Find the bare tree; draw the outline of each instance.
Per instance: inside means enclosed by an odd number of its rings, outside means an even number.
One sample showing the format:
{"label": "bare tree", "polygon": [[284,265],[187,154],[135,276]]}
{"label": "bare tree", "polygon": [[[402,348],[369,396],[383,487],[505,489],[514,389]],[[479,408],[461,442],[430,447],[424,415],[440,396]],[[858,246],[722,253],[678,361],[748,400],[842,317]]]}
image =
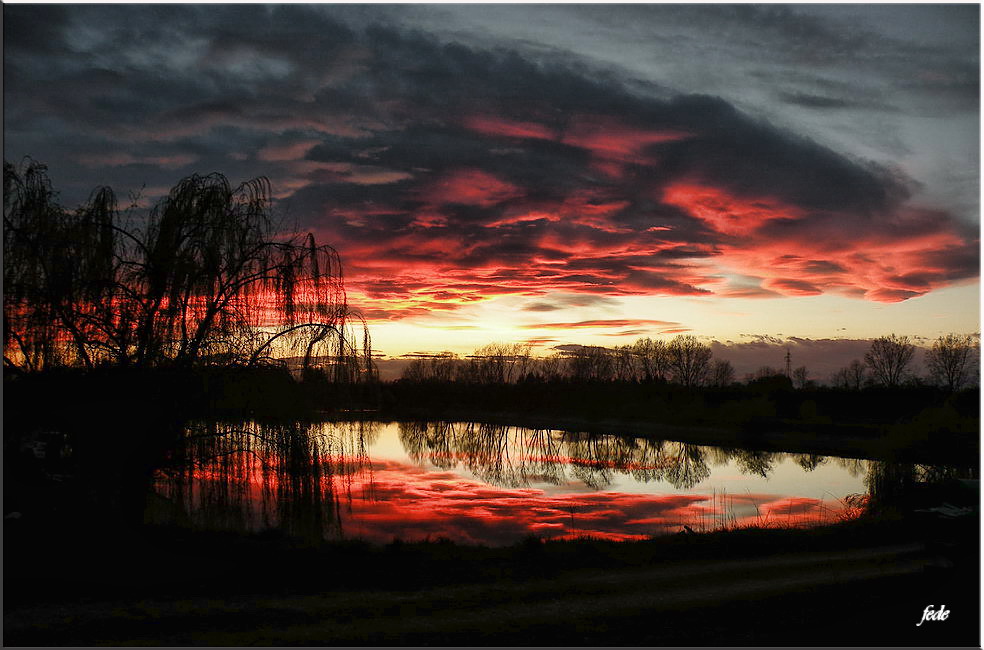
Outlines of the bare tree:
{"label": "bare tree", "polygon": [[691,387],[700,386],[706,382],[710,369],[712,354],[710,347],[698,340],[694,335],[679,335],[672,340],[669,345],[669,353],[670,365],[675,381],[685,386]]}
{"label": "bare tree", "polygon": [[530,360],[532,345],[520,343],[509,344],[499,343],[490,343],[476,350],[470,357],[472,361],[472,375],[477,383],[510,383],[519,379],[526,373]]}
{"label": "bare tree", "polygon": [[716,360],[713,365],[711,373],[711,385],[718,387],[727,387],[734,383],[735,379],[735,371],[730,361],[724,360]]}
{"label": "bare tree", "polygon": [[769,366],[760,366],[757,370],[746,375],[746,382],[750,382],[763,380],[786,376],[783,370]]}
{"label": "bare tree", "polygon": [[661,340],[653,340],[649,338],[643,338],[638,340],[633,344],[632,349],[640,368],[642,380],[648,382],[665,380],[668,371],[669,357],[667,344]]}
{"label": "bare tree", "polygon": [[875,339],[865,356],[865,363],[870,370],[875,383],[890,387],[895,387],[901,384],[908,365],[914,356],[915,346],[911,344],[907,336],[900,337],[894,334]]}
{"label": "bare tree", "polygon": [[850,388],[854,390],[860,390],[864,386],[867,379],[867,373],[865,367],[860,360],[854,359],[847,368],[847,375]]}
{"label": "bare tree", "polygon": [[431,355],[422,355],[412,360],[403,370],[401,374],[401,379],[417,382],[428,381],[448,382],[458,378],[461,361],[456,354],[447,351]]}
{"label": "bare tree", "polygon": [[955,334],[948,334],[937,339],[925,355],[926,363],[930,371],[930,375],[934,382],[952,391],[957,390],[966,382],[972,366],[972,361],[976,356],[976,347],[974,339],[970,336],[962,336]]}
{"label": "bare tree", "polygon": [[636,371],[637,369],[633,352],[633,346],[629,345],[620,345],[611,349],[610,354],[612,361],[612,379],[616,381],[634,381],[637,377]]}
{"label": "bare tree", "polygon": [[565,351],[567,359],[568,375],[573,381],[610,381],[614,375],[614,358],[611,350],[600,346],[579,346]]}
{"label": "bare tree", "polygon": [[563,379],[566,375],[566,357],[560,353],[555,353],[548,356],[537,358],[531,365],[536,375],[541,379],[545,381],[557,381]]}
{"label": "bare tree", "polygon": [[805,366],[801,366],[792,371],[792,379],[795,387],[799,389],[803,389],[807,387],[809,381],[807,368]]}
{"label": "bare tree", "polygon": [[851,385],[848,368],[844,367],[835,372],[831,377],[830,381],[832,386],[843,389],[850,389]]}

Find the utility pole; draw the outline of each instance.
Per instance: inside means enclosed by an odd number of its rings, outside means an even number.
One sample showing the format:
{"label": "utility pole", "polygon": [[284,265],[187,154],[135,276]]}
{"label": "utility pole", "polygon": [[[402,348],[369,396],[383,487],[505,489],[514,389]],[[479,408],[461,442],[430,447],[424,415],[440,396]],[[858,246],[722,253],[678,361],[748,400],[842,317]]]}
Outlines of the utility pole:
{"label": "utility pole", "polygon": [[791,378],[791,356],[790,349],[787,347],[785,358],[785,373],[787,378]]}

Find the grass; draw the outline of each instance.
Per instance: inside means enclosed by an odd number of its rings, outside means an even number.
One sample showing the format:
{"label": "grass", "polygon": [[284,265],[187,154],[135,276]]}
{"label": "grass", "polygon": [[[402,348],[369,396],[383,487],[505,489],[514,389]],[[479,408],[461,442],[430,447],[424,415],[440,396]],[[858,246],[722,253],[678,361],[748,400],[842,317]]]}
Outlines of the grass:
{"label": "grass", "polygon": [[[858,520],[822,529],[744,529],[693,535],[674,535],[623,544],[589,539],[543,542],[533,537],[508,548],[469,547],[442,541],[372,545],[353,543],[300,547],[290,540],[269,536],[234,536],[159,529],[147,531],[142,541],[131,537],[90,560],[103,571],[104,583],[91,582],[88,592],[74,594],[64,591],[30,603],[8,603],[17,582],[6,584],[5,643],[21,645],[465,645],[844,645],[893,644],[966,645],[976,616],[973,572],[966,566],[939,574],[907,572],[903,580],[892,577],[891,570],[921,557],[919,531],[903,520]],[[954,626],[914,631],[917,614],[929,603],[944,602],[955,611]],[[128,571],[129,588],[102,563],[112,556]],[[147,555],[141,564],[118,552],[124,547]],[[916,543],[887,554],[877,549],[915,539]],[[864,548],[876,549],[873,557],[857,554]]]}
{"label": "grass", "polygon": [[778,550],[828,550],[856,545],[886,543],[905,537],[905,529],[892,521],[856,521],[819,529],[736,528],[693,535],[665,535],[638,542],[617,542],[589,539],[543,541],[532,537],[510,547],[489,547],[458,544],[445,540],[392,543],[380,546],[357,541],[305,544],[275,533],[247,534],[194,532],[175,528],[151,527],[137,531],[118,530],[83,534],[53,527],[32,529],[17,522],[7,522],[5,535],[7,607],[37,602],[126,596],[136,598],[149,594],[183,596],[230,595],[256,593],[319,593],[327,590],[416,589],[459,584],[524,580],[558,575],[564,571],[586,569],[615,569],[673,563],[681,561],[766,556]]}

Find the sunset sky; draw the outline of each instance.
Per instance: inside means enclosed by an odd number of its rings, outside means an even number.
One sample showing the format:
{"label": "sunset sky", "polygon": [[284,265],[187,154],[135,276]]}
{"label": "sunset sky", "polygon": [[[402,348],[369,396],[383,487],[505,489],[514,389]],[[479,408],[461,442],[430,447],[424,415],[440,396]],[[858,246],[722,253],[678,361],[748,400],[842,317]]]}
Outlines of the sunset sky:
{"label": "sunset sky", "polygon": [[466,354],[488,342],[536,342],[541,355],[562,344],[614,345],[692,332],[740,358],[749,345],[794,346],[820,367],[850,362],[869,338],[891,332],[924,338],[979,330],[979,5],[545,5],[245,6],[211,5],[25,6],[4,5],[4,158],[15,163],[28,155],[46,164],[64,205],[75,206],[97,185],[111,185],[122,198],[142,189],[141,205],[152,202],[184,175],[221,171],[235,182],[266,174],[288,223],[338,248],[346,267],[350,301],[368,320],[376,349],[388,357],[445,350]]}

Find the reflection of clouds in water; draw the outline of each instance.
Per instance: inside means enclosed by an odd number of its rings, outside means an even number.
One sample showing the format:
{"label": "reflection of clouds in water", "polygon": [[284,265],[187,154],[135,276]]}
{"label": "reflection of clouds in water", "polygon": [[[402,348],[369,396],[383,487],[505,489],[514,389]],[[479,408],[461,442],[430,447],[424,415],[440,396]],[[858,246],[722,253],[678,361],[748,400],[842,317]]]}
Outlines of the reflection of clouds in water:
{"label": "reflection of clouds in water", "polygon": [[386,470],[377,472],[375,481],[377,500],[359,500],[346,527],[348,534],[376,541],[385,541],[395,535],[406,538],[447,537],[460,541],[479,543],[511,543],[531,533],[551,537],[585,535],[613,539],[644,538],[693,519],[689,507],[708,498],[700,495],[650,495],[607,492],[552,494],[542,489],[493,487],[478,481],[460,478],[453,480],[438,472],[423,472],[408,464],[406,473],[394,464]]}
{"label": "reflection of clouds in water", "polygon": [[[741,525],[811,525],[835,520],[841,506],[830,493],[828,502],[758,490],[733,495],[715,487],[687,493],[711,476],[711,465],[739,469],[748,477],[767,477],[778,467],[809,473],[828,460],[813,455],[753,452],[616,436],[602,436],[476,424],[448,423],[403,423],[391,428],[376,424],[352,422],[308,424],[203,424],[188,428],[185,447],[173,453],[169,467],[159,473],[158,490],[172,504],[170,515],[153,514],[160,520],[207,528],[256,530],[273,527],[307,538],[355,537],[376,541],[445,537],[466,543],[509,544],[530,534],[556,538],[584,535],[610,539],[639,539],[688,526],[698,530]],[[396,450],[391,442],[380,438],[381,430],[399,438],[405,457],[372,457],[372,446]],[[862,470],[865,463],[835,460],[849,472]],[[629,480],[635,492],[610,489]]]}

